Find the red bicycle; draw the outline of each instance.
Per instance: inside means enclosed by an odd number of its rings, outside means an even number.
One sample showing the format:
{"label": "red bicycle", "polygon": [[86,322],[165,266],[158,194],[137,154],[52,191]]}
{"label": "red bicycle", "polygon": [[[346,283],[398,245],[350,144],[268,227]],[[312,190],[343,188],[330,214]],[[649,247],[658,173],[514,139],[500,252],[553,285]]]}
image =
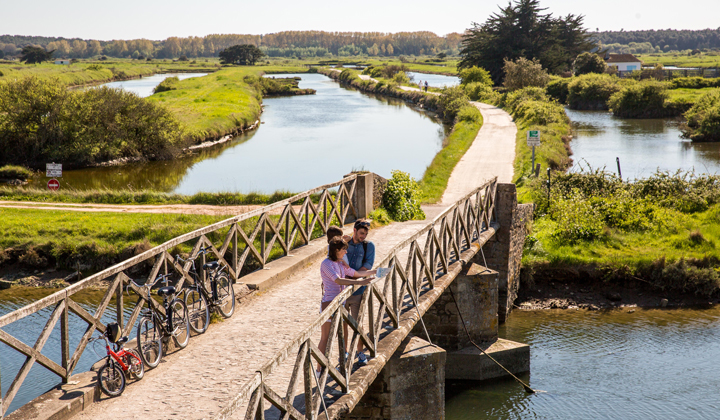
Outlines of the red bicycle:
{"label": "red bicycle", "polygon": [[[100,336],[93,339],[93,341],[103,339],[105,343],[107,361],[98,371],[97,375],[98,383],[103,393],[111,397],[115,397],[121,395],[125,388],[126,383],[125,374],[140,380],[144,375],[144,365],[137,352],[133,349],[126,349],[122,347],[128,340],[128,336],[120,337],[120,329],[118,323],[111,323],[106,326],[106,332]],[[111,342],[114,348],[111,348]]]}

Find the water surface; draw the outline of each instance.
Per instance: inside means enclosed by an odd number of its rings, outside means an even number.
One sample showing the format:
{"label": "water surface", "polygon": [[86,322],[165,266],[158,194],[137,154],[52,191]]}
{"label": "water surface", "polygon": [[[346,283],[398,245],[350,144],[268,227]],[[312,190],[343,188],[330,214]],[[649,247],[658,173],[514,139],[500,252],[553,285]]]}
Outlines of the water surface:
{"label": "water surface", "polygon": [[686,171],[694,170],[698,173],[706,173],[715,174],[720,172],[720,143],[694,143],[681,137],[678,119],[620,119],[605,111],[580,111],[565,109],[571,121],[575,134],[571,144],[575,166],[574,170],[584,167],[600,168],[605,167],[608,171],[617,172],[616,157],[620,159],[622,175],[624,179],[648,177],[657,170],[674,172],[679,169]]}
{"label": "water surface", "polygon": [[447,383],[446,420],[504,419],[718,419],[720,407],[720,363],[720,309],[682,310],[650,310],[599,312],[553,310],[530,312],[515,311],[500,329],[500,336],[531,345],[531,373],[522,377],[530,382],[530,387],[548,392],[529,395],[512,379],[487,384]]}
{"label": "water surface", "polygon": [[147,97],[153,95],[153,89],[167,77],[176,77],[180,80],[197,77],[201,77],[207,75],[207,73],[169,73],[165,74],[157,74],[137,79],[122,81],[108,83],[101,85],[104,86],[114,88],[120,88],[124,90],[136,93],[139,97]]}
{"label": "water surface", "polygon": [[405,73],[410,77],[412,77],[414,82],[416,83],[420,80],[423,82],[428,81],[429,86],[441,88],[446,86],[449,87],[459,85],[460,81],[459,77],[455,76],[450,76],[435,74],[412,72]]}
{"label": "water surface", "polygon": [[187,194],[224,191],[248,193],[253,192],[269,193],[279,190],[299,192],[338,180],[354,169],[365,169],[389,178],[392,169],[400,169],[419,179],[440,148],[447,130],[435,117],[406,105],[403,101],[381,97],[374,97],[343,87],[322,74],[291,74],[277,77],[301,77],[300,87],[316,89],[317,95],[270,98],[263,101],[265,109],[261,117],[263,124],[256,130],[237,137],[227,145],[207,151],[189,158],[165,162],[154,162],[107,168],[93,168],[64,172],[60,187],[80,189],[101,188],[123,188],[150,189]]}

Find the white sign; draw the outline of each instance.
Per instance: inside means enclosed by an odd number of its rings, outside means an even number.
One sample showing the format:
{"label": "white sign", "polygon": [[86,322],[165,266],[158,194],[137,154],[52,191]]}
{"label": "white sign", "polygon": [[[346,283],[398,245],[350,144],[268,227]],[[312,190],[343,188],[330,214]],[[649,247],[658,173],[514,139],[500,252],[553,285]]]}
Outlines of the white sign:
{"label": "white sign", "polygon": [[541,145],[540,136],[540,131],[538,130],[531,130],[527,131],[527,145],[530,147],[535,146],[539,146]]}
{"label": "white sign", "polygon": [[50,163],[46,163],[46,177],[56,178],[57,177],[62,177],[62,164]]}

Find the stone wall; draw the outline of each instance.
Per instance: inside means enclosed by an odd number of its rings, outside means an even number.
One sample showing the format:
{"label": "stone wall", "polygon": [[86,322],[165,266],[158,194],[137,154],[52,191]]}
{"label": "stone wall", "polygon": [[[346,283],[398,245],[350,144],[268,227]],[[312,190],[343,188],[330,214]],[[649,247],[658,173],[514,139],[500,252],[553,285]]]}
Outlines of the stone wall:
{"label": "stone wall", "polygon": [[343,418],[347,420],[443,420],[445,400],[445,371],[446,351],[412,335],[408,335],[387,363],[350,414]]}
{"label": "stone wall", "polygon": [[495,236],[483,246],[482,253],[486,257],[488,267],[499,272],[499,281],[498,285],[499,291],[498,311],[499,321],[504,322],[511,309],[518,292],[520,275],[520,265],[525,239],[527,232],[526,225],[532,221],[534,204],[517,204],[517,196],[515,184],[498,184],[495,205],[496,214],[500,227]]}
{"label": "stone wall", "polygon": [[382,207],[382,199],[388,180],[374,173],[373,174],[373,208],[376,209]]}

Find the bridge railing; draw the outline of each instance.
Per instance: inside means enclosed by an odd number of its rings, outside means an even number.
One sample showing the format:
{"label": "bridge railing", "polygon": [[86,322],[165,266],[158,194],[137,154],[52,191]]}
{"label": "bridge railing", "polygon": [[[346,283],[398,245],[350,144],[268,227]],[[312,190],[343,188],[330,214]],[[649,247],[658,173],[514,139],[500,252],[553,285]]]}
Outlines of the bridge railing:
{"label": "bridge railing", "polygon": [[[351,370],[358,342],[362,341],[372,357],[377,356],[380,348],[392,348],[384,345],[384,340],[391,340],[387,332],[398,328],[403,314],[414,311],[421,295],[434,288],[436,280],[448,274],[450,268],[471,247],[478,249],[496,229],[495,202],[497,182],[495,178],[470,193],[445,210],[428,224],[392,249],[386,258],[376,266],[393,267],[387,277],[373,281],[364,291],[357,321],[348,313],[343,303],[353,292],[353,288],[347,288],[331,302],[313,322],[293,340],[289,342],[247,382],[225,408],[215,416],[214,420],[226,420],[238,409],[246,408],[244,419],[264,419],[265,408],[273,406],[279,410],[281,419],[317,419],[321,409],[329,375],[345,395],[351,391]],[[284,397],[273,389],[266,378],[299,347],[291,375],[287,381],[282,380],[285,391]],[[319,327],[329,319],[333,320],[325,352],[321,352],[312,337],[316,337]],[[349,347],[346,349],[342,322],[348,323],[352,332]],[[294,406],[295,397],[303,387],[304,409],[304,413]],[[337,354],[340,361],[338,369],[331,361],[331,354]],[[321,373],[315,378],[314,362],[321,366]],[[328,418],[333,418],[336,411],[330,404]]]}
{"label": "bridge railing", "polygon": [[[196,256],[200,248],[207,245],[218,260],[227,265],[229,273],[236,282],[251,258],[262,267],[272,258],[271,251],[279,249],[285,256],[294,248],[308,243],[315,236],[325,233],[332,222],[343,224],[351,216],[357,218],[357,212],[352,203],[356,192],[357,175],[352,174],[337,182],[313,189],[253,211],[233,217],[180,236],[86,278],[66,288],[26,306],[0,317],[0,341],[27,358],[3,397],[0,393],[0,419],[4,415],[34,364],[38,363],[67,382],[94,332],[98,330],[104,333],[105,327],[101,320],[115,297],[115,321],[122,327],[122,335],[129,335],[144,305],[148,304],[162,309],[155,300],[144,301],[144,288],[138,288],[129,282],[130,277],[125,272],[153,265],[147,280],[153,280],[162,269],[166,275],[172,271],[179,275],[178,290],[185,282],[194,283],[188,272],[191,263],[179,266],[169,252],[181,244],[195,242],[190,255]],[[47,308],[52,308],[44,327],[32,346],[1,329]],[[108,283],[103,297],[92,314],[72,299],[74,294],[95,287]],[[60,364],[41,353],[58,321],[60,325]],[[71,312],[86,322],[87,326],[74,352],[70,346],[69,316]],[[125,320],[123,295],[124,287],[129,284],[139,296],[129,318]],[[209,236],[224,237],[223,243],[217,248]]]}

